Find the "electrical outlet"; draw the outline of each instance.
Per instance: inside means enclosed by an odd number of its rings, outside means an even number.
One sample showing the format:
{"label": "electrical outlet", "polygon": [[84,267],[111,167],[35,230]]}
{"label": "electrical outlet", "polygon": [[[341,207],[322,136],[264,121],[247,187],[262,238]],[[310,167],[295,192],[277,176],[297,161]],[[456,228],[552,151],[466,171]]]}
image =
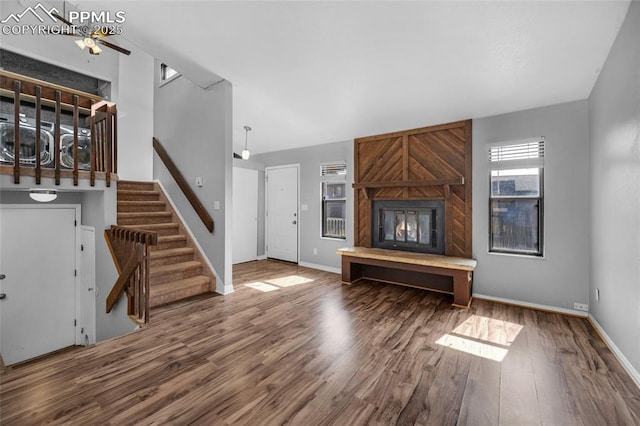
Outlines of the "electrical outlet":
{"label": "electrical outlet", "polygon": [[197,178],[196,176],[196,186],[198,187],[202,187],[203,185],[203,178],[202,176],[198,176]]}
{"label": "electrical outlet", "polygon": [[600,292],[599,288],[596,288],[595,291],[595,297],[597,302],[601,301],[600,300]]}
{"label": "electrical outlet", "polygon": [[588,311],[588,304],[576,303],[574,303],[574,308],[575,310],[584,311]]}

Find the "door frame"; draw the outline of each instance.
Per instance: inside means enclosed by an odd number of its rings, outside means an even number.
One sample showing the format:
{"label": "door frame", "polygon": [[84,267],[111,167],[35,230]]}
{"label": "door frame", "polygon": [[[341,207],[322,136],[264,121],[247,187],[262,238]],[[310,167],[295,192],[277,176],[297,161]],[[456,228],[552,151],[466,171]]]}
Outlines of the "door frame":
{"label": "door frame", "polygon": [[[87,346],[96,343],[96,297],[97,291],[96,272],[95,227],[85,225],[81,225],[81,245],[80,249],[81,253],[80,284],[80,303],[79,307],[76,311],[80,315],[76,327],[80,329],[80,344]],[[89,307],[83,300],[83,295],[87,296],[87,292],[91,292],[90,299],[91,301]],[[89,275],[91,268],[84,262],[88,260],[93,263],[93,274]],[[87,238],[85,238],[88,234],[92,234],[91,238],[93,244],[87,245]],[[87,316],[92,317],[88,326],[85,322]]]}
{"label": "door frame", "polygon": [[75,267],[76,273],[74,279],[74,290],[75,294],[74,307],[74,314],[76,322],[74,333],[75,338],[74,345],[81,345],[82,337],[78,325],[80,317],[81,299],[81,261],[81,239],[82,235],[81,220],[81,205],[77,204],[1,204],[0,210],[11,209],[71,209],[75,210],[75,247],[74,251]]}
{"label": "door frame", "polygon": [[296,259],[296,263],[300,264],[300,241],[301,243],[300,230],[301,219],[300,214],[300,163],[290,164],[266,167],[265,170],[265,236],[265,257],[268,257],[268,250],[267,248],[269,243],[268,238],[268,220],[267,216],[269,203],[268,196],[269,192],[268,183],[268,172],[272,170],[288,168],[295,168],[297,173],[297,178],[296,187],[297,191],[296,210],[297,223],[296,224],[297,236]]}

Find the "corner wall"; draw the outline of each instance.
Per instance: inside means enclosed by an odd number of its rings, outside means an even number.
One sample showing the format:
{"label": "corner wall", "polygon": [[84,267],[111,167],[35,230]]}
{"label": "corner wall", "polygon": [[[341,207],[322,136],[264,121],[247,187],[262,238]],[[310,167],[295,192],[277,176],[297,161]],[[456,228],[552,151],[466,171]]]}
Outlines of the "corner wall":
{"label": "corner wall", "polygon": [[[636,371],[636,380],[640,386],[640,280],[640,46],[640,1],[631,1],[627,15],[589,99],[591,167],[591,230],[592,234],[590,296],[590,313]],[[600,300],[596,300],[596,289],[600,291]]]}
{"label": "corner wall", "polygon": [[[307,211],[300,209],[299,226],[300,242],[299,253],[300,265],[323,268],[334,271],[339,271],[341,264],[340,256],[336,254],[336,250],[343,247],[353,245],[354,238],[353,229],[353,190],[350,186],[353,182],[354,165],[353,160],[353,141],[345,141],[254,155],[252,160],[263,164],[267,167],[292,164],[300,164],[300,205],[307,204]],[[346,160],[347,164],[347,174],[346,179],[347,187],[346,218],[347,216],[346,240],[327,239],[321,237],[321,184],[320,167],[322,162]],[[318,250],[314,255],[314,248]]]}
{"label": "corner wall", "polygon": [[[233,291],[231,283],[232,195],[232,167],[233,161],[231,128],[232,88],[229,82],[223,81],[204,90],[182,75],[159,88],[159,73],[160,63],[156,61],[154,104],[154,133],[214,220],[214,233],[208,231],[158,156],[154,153],[153,160],[154,178],[160,181],[182,216],[214,268],[217,276],[216,291],[223,294]],[[194,185],[197,176],[203,176],[204,184],[201,188]],[[213,209],[219,203],[219,209]]]}
{"label": "corner wall", "polygon": [[[473,295],[481,295],[573,311],[574,302],[588,304],[589,260],[589,153],[587,100],[476,119],[473,122],[473,255],[479,262],[474,274]],[[521,139],[538,136],[545,136],[544,203],[544,258],[488,253],[489,215],[489,192],[488,143]]]}

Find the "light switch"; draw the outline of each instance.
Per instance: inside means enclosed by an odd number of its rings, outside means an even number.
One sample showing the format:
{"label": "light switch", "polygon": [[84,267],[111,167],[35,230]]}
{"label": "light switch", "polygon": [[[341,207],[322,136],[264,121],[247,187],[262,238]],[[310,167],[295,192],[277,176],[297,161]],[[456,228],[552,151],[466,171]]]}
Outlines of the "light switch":
{"label": "light switch", "polygon": [[202,187],[203,185],[204,180],[202,176],[198,176],[197,178],[196,176],[196,186],[198,187]]}
{"label": "light switch", "polygon": [[220,210],[220,201],[214,201],[214,210]]}

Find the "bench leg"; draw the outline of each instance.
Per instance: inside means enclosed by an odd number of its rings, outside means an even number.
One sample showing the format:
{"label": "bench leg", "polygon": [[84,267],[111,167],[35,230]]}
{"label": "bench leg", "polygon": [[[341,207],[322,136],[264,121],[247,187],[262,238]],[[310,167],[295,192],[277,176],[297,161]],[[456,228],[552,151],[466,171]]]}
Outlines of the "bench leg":
{"label": "bench leg", "polygon": [[468,271],[460,271],[453,274],[453,279],[454,301],[453,306],[465,308],[469,308],[471,301],[472,277],[472,272]]}
{"label": "bench leg", "polygon": [[341,279],[343,284],[352,284],[358,281],[362,278],[362,264],[352,262],[350,257],[342,255],[342,277]]}

